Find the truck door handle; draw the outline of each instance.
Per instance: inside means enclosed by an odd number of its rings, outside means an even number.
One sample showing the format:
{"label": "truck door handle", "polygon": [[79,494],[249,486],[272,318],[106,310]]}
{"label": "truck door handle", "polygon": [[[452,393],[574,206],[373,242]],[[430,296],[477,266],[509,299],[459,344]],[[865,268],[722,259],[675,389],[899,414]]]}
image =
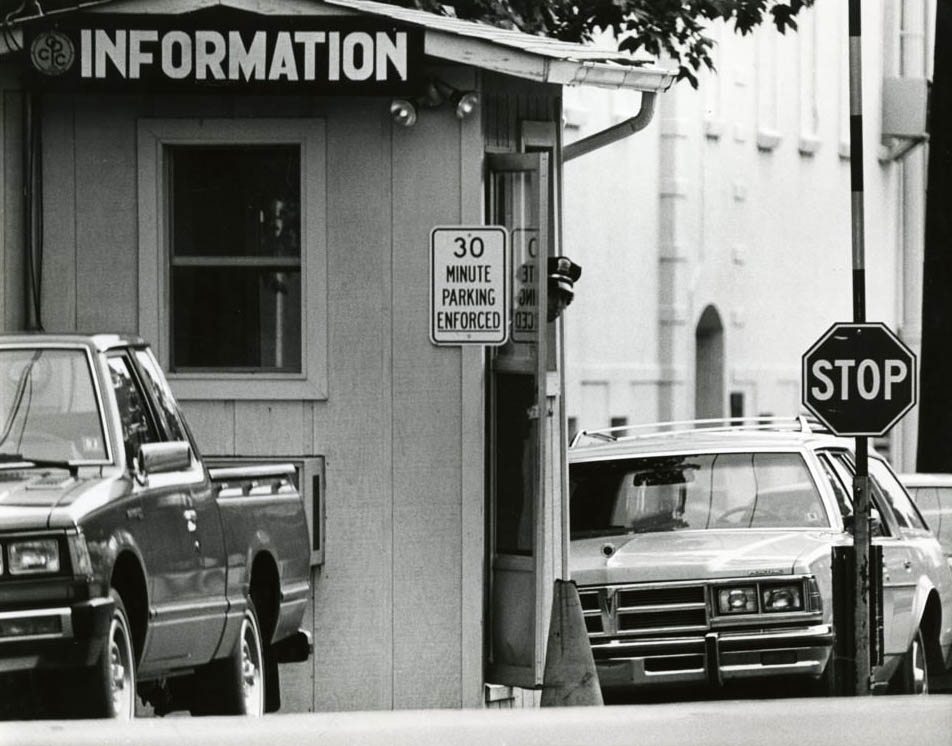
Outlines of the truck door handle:
{"label": "truck door handle", "polygon": [[187,528],[189,532],[195,532],[197,529],[197,512],[193,509],[185,509],[183,512],[183,516],[187,523]]}
{"label": "truck door handle", "polygon": [[903,567],[907,570],[911,570],[912,566],[912,561],[906,558],[903,562]]}

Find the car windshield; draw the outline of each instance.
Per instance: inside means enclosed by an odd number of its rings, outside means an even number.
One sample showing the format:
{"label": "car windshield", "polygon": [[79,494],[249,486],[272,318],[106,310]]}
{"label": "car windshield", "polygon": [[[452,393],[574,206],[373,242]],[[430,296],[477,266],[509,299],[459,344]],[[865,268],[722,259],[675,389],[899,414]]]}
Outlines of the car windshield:
{"label": "car windshield", "polygon": [[86,353],[82,349],[16,348],[0,350],[0,456],[20,455],[26,460],[74,461],[101,460],[106,458],[105,442],[91,371]]}
{"label": "car windshield", "polygon": [[606,461],[574,463],[570,467],[571,530],[573,539],[616,534],[694,530],[829,527],[829,519],[807,466],[799,453],[735,453],[656,456]]}

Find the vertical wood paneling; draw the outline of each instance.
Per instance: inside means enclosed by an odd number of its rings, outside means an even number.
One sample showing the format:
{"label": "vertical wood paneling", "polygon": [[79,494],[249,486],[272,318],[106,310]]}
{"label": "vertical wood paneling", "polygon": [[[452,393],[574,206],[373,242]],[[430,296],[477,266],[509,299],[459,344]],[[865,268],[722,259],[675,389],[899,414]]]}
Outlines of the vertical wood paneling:
{"label": "vertical wood paneling", "polygon": [[43,234],[42,257],[42,321],[46,331],[75,331],[77,318],[76,275],[76,172],[73,99],[69,97],[55,96],[43,99]]}
{"label": "vertical wood paneling", "polygon": [[[460,706],[467,708],[481,707],[484,703],[483,682],[483,628],[485,533],[484,507],[485,499],[485,350],[480,346],[469,346],[461,350],[461,426],[460,555]],[[462,224],[478,225],[484,223],[484,187],[482,177],[484,145],[479,117],[471,117],[463,122],[460,134],[460,219]],[[475,76],[469,87],[477,87]]]}
{"label": "vertical wood paneling", "polygon": [[304,403],[299,401],[271,401],[257,402],[241,401],[235,403],[235,447],[237,455],[276,455],[301,453],[304,429]]}
{"label": "vertical wood paneling", "polygon": [[136,205],[136,136],[134,99],[113,96],[77,99],[76,111],[76,228],[77,326],[79,330],[136,332],[138,328],[137,258],[138,228]]}
{"label": "vertical wood paneling", "polygon": [[205,455],[236,455],[235,444],[234,402],[226,401],[207,402],[199,401],[186,401],[180,403],[199,448]]}
{"label": "vertical wood paneling", "polygon": [[327,122],[328,161],[329,395],[327,402],[314,404],[314,449],[327,455],[326,533],[328,554],[315,591],[315,710],[390,709],[393,705],[393,513],[390,380],[391,350],[389,331],[391,283],[391,174],[389,101],[370,99],[339,100]]}
{"label": "vertical wood paneling", "polygon": [[[23,207],[22,190],[17,188],[9,189],[3,190],[3,251],[0,282],[2,290],[3,329],[8,330],[22,330],[26,322],[24,307],[24,278],[25,268],[23,252]],[[18,186],[23,183],[22,154],[22,95],[18,90],[9,90],[9,84],[5,79],[1,84],[3,127],[3,172],[5,184]]]}
{"label": "vertical wood paneling", "polygon": [[422,112],[414,128],[393,130],[394,293],[393,323],[394,495],[394,655],[395,677],[394,706],[398,708],[459,707],[462,695],[460,685],[461,605],[439,602],[460,594],[461,466],[460,348],[433,346],[428,339],[429,230],[435,225],[460,224],[460,124],[448,106]]}

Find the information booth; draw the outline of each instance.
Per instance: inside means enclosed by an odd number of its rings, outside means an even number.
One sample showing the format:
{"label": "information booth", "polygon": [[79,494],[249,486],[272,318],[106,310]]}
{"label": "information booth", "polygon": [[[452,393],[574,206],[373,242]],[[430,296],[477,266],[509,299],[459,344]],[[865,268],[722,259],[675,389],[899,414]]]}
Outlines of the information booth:
{"label": "information booth", "polygon": [[[671,74],[622,55],[364,0],[115,0],[93,3],[44,0],[5,17],[1,63],[0,321],[4,330],[117,331],[139,334],[152,343],[205,455],[221,463],[261,459],[296,463],[312,534],[312,660],[281,669],[283,712],[533,704],[542,681],[553,580],[566,575],[566,487],[561,325],[548,280],[555,258],[572,250],[561,245],[561,87],[582,84],[657,93],[672,84]],[[496,256],[490,270],[449,269],[439,252],[478,237]]]}

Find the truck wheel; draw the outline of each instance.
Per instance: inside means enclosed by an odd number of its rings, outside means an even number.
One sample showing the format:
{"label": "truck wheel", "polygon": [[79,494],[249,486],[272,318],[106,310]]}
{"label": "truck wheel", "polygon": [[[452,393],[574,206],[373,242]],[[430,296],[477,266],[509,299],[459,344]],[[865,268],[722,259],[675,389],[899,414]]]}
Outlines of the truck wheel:
{"label": "truck wheel", "polygon": [[83,672],[79,690],[83,702],[78,703],[82,710],[78,715],[87,717],[110,718],[127,720],[135,717],[136,689],[135,658],[133,650],[131,631],[127,613],[121,597],[114,589],[109,592],[115,605],[103,649],[98,660],[91,669]]}
{"label": "truck wheel", "polygon": [[196,696],[202,696],[202,702],[194,701],[190,711],[197,715],[243,715],[259,717],[264,714],[265,696],[264,655],[259,623],[253,602],[249,599],[241,622],[240,633],[234,649],[228,657],[215,661],[197,675]]}
{"label": "truck wheel", "polygon": [[909,648],[904,657],[897,675],[898,679],[899,691],[904,694],[928,694],[928,669],[924,637],[921,630],[917,629]]}

